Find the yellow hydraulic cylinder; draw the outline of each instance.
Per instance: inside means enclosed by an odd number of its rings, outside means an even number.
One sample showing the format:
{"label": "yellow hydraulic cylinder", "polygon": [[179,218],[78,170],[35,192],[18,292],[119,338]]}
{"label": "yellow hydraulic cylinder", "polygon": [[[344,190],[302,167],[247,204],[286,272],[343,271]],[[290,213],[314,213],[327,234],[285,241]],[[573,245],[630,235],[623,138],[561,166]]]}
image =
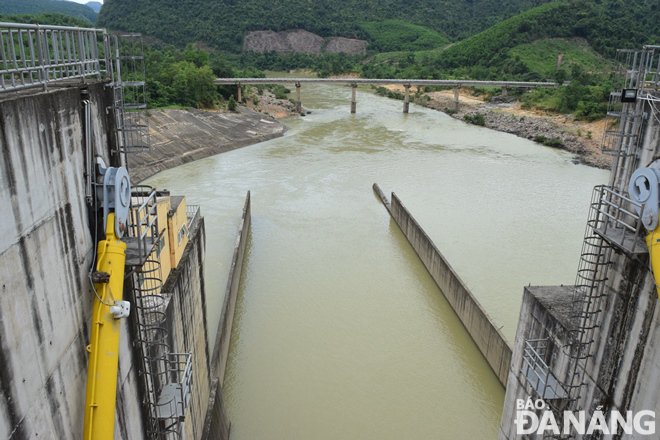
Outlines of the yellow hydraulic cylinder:
{"label": "yellow hydraulic cylinder", "polygon": [[646,241],[650,257],[650,261],[653,274],[659,299],[660,299],[660,225],[654,230],[649,232],[646,237]]}
{"label": "yellow hydraulic cylinder", "polygon": [[117,377],[118,373],[118,359],[121,319],[115,319],[109,308],[115,305],[115,301],[122,301],[126,244],[120,241],[114,234],[114,213],[110,213],[107,218],[106,239],[98,242],[96,271],[110,275],[107,281],[94,284],[96,295],[94,300],[90,344],[87,348],[89,354],[84,427],[83,440],[113,440],[114,434]]}

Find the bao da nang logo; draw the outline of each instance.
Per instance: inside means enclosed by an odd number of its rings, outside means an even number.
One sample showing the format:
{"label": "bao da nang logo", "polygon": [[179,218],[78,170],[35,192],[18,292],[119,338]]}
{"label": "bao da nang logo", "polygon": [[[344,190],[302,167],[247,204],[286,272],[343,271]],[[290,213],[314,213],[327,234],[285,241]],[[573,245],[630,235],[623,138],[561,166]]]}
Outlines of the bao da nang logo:
{"label": "bao da nang logo", "polygon": [[549,409],[544,401],[540,399],[535,401],[528,399],[516,399],[516,417],[515,422],[517,435],[528,434],[569,434],[574,433],[582,435],[589,434],[615,434],[620,432],[630,434],[652,435],[656,433],[655,418],[655,412],[645,410],[634,413],[630,411],[623,413],[617,411],[603,412],[602,407],[598,406],[590,418],[585,411],[572,412],[565,411],[559,421],[554,412]]}

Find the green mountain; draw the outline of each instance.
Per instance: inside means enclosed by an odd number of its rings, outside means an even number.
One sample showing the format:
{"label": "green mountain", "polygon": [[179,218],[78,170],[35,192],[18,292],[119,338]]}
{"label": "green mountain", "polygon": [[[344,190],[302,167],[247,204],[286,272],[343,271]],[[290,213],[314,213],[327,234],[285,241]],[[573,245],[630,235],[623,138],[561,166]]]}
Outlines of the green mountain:
{"label": "green mountain", "polygon": [[497,67],[513,74],[529,71],[523,58],[535,55],[533,47],[523,47],[536,41],[551,38],[584,38],[599,54],[612,58],[617,48],[639,48],[644,44],[660,44],[660,2],[651,2],[644,0],[601,0],[600,2],[582,1],[569,3],[565,2],[550,3],[524,12],[448,48],[439,55],[436,60],[437,67],[442,69],[473,68],[473,70]]}
{"label": "green mountain", "polygon": [[88,6],[68,1],[44,0],[0,0],[0,14],[8,15],[15,14],[31,14],[54,13],[62,14],[83,20],[90,23],[95,23],[97,18],[98,14]]}
{"label": "green mountain", "polygon": [[239,52],[246,32],[254,30],[272,30],[305,29],[325,37],[334,36],[356,37],[369,39],[373,30],[368,23],[398,20],[426,27],[455,41],[468,37],[520,12],[547,2],[551,0],[307,0],[197,0],[191,1],[169,0],[106,0],[99,17],[99,23],[108,28],[141,32],[179,46],[192,42],[201,42],[227,52]]}

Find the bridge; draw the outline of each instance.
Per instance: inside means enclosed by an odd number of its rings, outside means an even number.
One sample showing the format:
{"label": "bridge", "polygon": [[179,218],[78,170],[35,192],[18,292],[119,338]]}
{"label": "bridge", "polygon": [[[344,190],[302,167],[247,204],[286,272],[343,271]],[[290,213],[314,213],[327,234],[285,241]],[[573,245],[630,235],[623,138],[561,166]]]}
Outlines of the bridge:
{"label": "bridge", "polygon": [[217,78],[214,83],[218,85],[238,85],[238,101],[242,101],[241,90],[241,85],[278,84],[294,84],[296,88],[296,111],[300,112],[302,107],[300,96],[300,90],[303,83],[315,83],[348,85],[352,86],[351,113],[356,113],[356,89],[358,85],[403,85],[405,90],[404,97],[403,113],[409,113],[409,91],[411,86],[442,86],[454,88],[454,107],[458,110],[459,100],[459,87],[502,87],[502,95],[506,95],[509,88],[551,88],[560,87],[559,83],[545,82],[494,81],[460,80],[435,80],[413,79],[373,79],[351,78]]}

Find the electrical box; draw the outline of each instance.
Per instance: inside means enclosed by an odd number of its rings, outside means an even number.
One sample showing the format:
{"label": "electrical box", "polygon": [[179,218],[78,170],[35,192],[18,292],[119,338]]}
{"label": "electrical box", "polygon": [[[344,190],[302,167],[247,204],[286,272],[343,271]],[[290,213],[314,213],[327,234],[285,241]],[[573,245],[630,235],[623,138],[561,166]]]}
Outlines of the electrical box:
{"label": "electrical box", "polygon": [[636,102],[637,96],[637,89],[623,89],[621,95],[621,102]]}

